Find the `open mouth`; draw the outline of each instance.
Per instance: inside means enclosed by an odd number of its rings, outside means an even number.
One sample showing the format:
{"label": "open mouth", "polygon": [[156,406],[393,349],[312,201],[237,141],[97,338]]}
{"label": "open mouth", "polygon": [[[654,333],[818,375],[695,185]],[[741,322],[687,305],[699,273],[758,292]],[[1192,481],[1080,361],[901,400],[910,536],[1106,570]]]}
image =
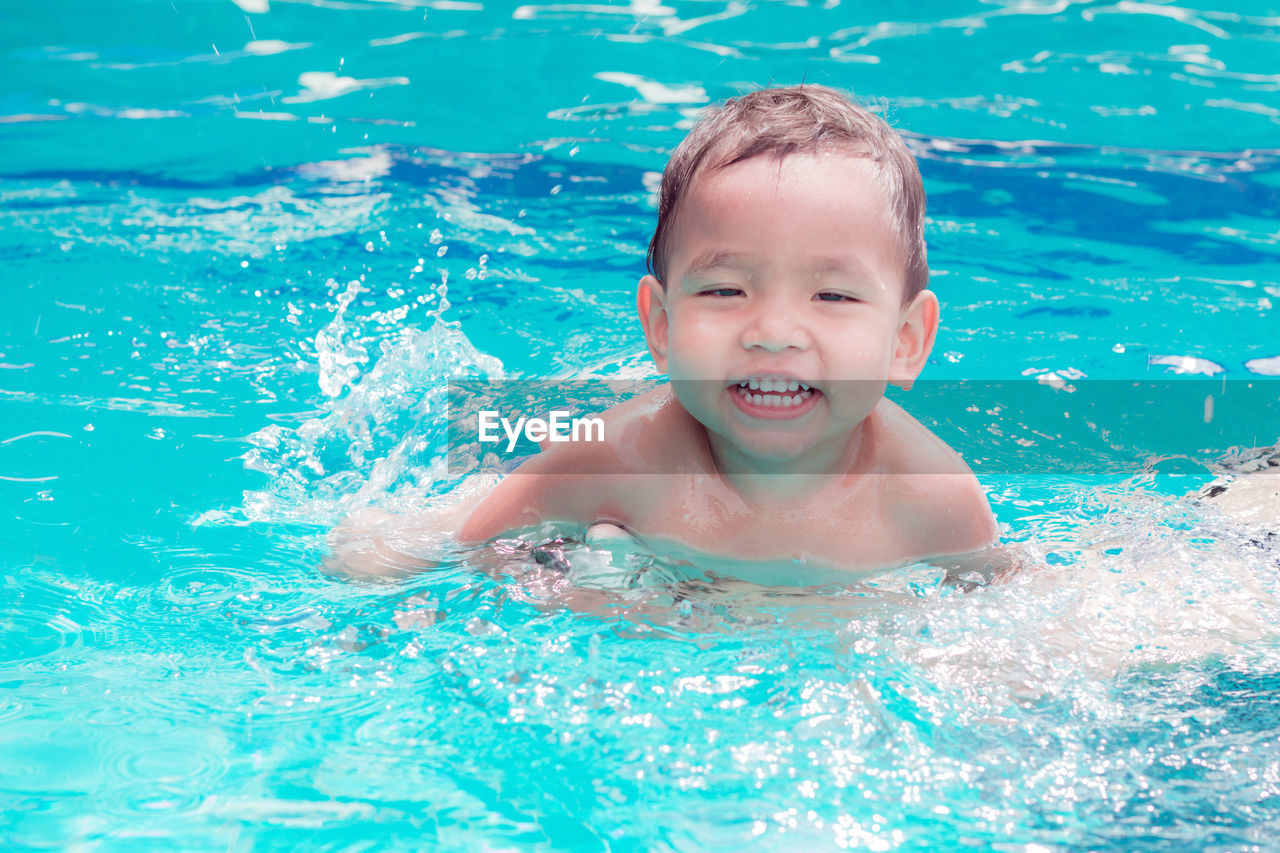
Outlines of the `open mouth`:
{"label": "open mouth", "polygon": [[821,391],[799,380],[786,378],[753,378],[735,383],[729,387],[740,406],[753,414],[783,416],[800,413],[810,408],[815,399],[821,396]]}

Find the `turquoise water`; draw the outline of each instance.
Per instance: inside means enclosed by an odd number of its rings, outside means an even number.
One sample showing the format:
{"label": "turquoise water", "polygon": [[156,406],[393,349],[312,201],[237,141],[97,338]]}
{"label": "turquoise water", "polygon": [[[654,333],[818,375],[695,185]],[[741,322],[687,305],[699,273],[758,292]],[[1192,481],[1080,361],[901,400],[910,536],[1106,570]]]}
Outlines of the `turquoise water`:
{"label": "turquoise water", "polygon": [[[703,105],[757,84],[806,80],[850,88],[878,105],[917,151],[930,199],[929,248],[944,321],[927,378],[1024,382],[1033,393],[1050,370],[1070,384],[1166,379],[1262,384],[1278,373],[1280,7],[1236,2],[1207,9],[1137,2],[881,3],[634,2],[629,5],[245,0],[16,3],[0,9],[0,244],[6,299],[0,322],[0,714],[0,847],[231,849],[280,846],[595,849],[801,848],[1273,849],[1280,834],[1280,588],[1276,548],[1184,495],[1214,477],[1213,453],[1277,440],[1264,421],[1223,439],[1084,472],[997,460],[978,468],[1023,572],[965,594],[928,566],[806,591],[673,581],[707,570],[639,552],[592,552],[571,542],[459,552],[441,569],[392,584],[346,583],[323,571],[328,528],[366,504],[407,511],[479,485],[442,464],[444,378],[650,378],[632,303],[654,212],[649,197],[667,154]],[[987,458],[993,436],[1054,452],[1067,434],[1055,405],[1012,416],[994,405],[969,419],[921,394],[914,404],[966,456]],[[1200,413],[1175,410],[1167,427],[1191,431]]]}

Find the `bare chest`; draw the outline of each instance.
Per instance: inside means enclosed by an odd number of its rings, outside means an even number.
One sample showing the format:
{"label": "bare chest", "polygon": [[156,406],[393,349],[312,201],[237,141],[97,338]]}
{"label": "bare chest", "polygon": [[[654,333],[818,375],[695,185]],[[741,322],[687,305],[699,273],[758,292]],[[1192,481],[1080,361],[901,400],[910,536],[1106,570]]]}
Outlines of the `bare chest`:
{"label": "bare chest", "polygon": [[751,504],[719,483],[700,478],[690,478],[672,488],[653,489],[646,494],[637,494],[625,521],[637,534],[675,540],[699,551],[749,561],[812,561],[854,568],[893,566],[909,560],[908,546],[888,509],[891,497],[873,483],[837,494],[825,492],[794,502],[772,501],[758,505]]}

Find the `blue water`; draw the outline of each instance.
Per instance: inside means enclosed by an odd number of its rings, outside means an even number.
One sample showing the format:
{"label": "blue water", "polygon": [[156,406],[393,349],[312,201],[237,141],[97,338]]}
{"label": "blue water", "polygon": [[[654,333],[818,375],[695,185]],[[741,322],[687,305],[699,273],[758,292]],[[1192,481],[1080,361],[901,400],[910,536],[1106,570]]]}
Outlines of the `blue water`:
{"label": "blue water", "polygon": [[[884,111],[919,156],[929,198],[928,249],[944,316],[928,379],[1037,382],[1050,371],[1071,383],[1183,379],[1267,383],[1279,370],[1280,6],[1227,2],[1211,9],[1133,2],[888,3],[662,2],[532,5],[411,0],[15,2],[0,11],[0,245],[6,299],[0,322],[0,798],[0,847],[223,849],[276,846],[597,849],[801,848],[1274,849],[1280,833],[1280,587],[1275,546],[1187,495],[1217,475],[1209,445],[1080,473],[1022,463],[979,466],[1006,537],[1026,566],[1004,582],[964,592],[922,564],[866,582],[791,589],[674,580],[707,571],[654,554],[593,552],[573,544],[458,551],[441,569],[387,585],[336,580],[323,569],[328,528],[363,505],[410,511],[480,485],[442,464],[444,378],[652,378],[632,305],[652,220],[655,177],[701,106],[759,84],[806,80],[852,89]],[[994,438],[1057,450],[1067,432],[1055,405],[963,415],[921,396],[915,405],[966,456],[987,458]],[[1264,421],[1227,442],[1242,449],[1280,438]],[[1169,430],[1201,422],[1178,409]]]}

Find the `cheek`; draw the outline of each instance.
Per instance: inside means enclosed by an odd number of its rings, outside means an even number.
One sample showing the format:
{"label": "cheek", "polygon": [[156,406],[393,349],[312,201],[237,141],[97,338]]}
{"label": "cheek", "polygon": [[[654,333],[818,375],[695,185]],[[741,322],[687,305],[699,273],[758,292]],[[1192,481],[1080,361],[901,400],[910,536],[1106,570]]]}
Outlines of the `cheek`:
{"label": "cheek", "polygon": [[677,348],[689,353],[707,353],[732,340],[732,332],[723,319],[698,315],[691,313],[674,317],[671,322],[669,336],[673,349]]}
{"label": "cheek", "polygon": [[892,360],[896,347],[896,332],[887,322],[881,323],[860,324],[856,326],[848,326],[832,331],[826,339],[834,343],[835,357],[844,365],[851,368],[873,369]]}
{"label": "cheek", "polygon": [[667,373],[674,378],[688,378],[705,374],[708,364],[705,339],[686,327],[677,327],[674,323],[669,332],[667,358]]}
{"label": "cheek", "polygon": [[834,363],[829,362],[829,368],[834,378],[853,380],[855,386],[861,386],[866,383],[880,381],[887,377],[892,361],[892,353],[885,348],[868,342],[867,345],[858,345],[846,348]]}
{"label": "cheek", "polygon": [[705,426],[714,422],[716,418],[717,401],[714,390],[715,383],[704,379],[692,378],[679,379],[676,370],[671,370],[671,388],[682,408],[697,421]]}

